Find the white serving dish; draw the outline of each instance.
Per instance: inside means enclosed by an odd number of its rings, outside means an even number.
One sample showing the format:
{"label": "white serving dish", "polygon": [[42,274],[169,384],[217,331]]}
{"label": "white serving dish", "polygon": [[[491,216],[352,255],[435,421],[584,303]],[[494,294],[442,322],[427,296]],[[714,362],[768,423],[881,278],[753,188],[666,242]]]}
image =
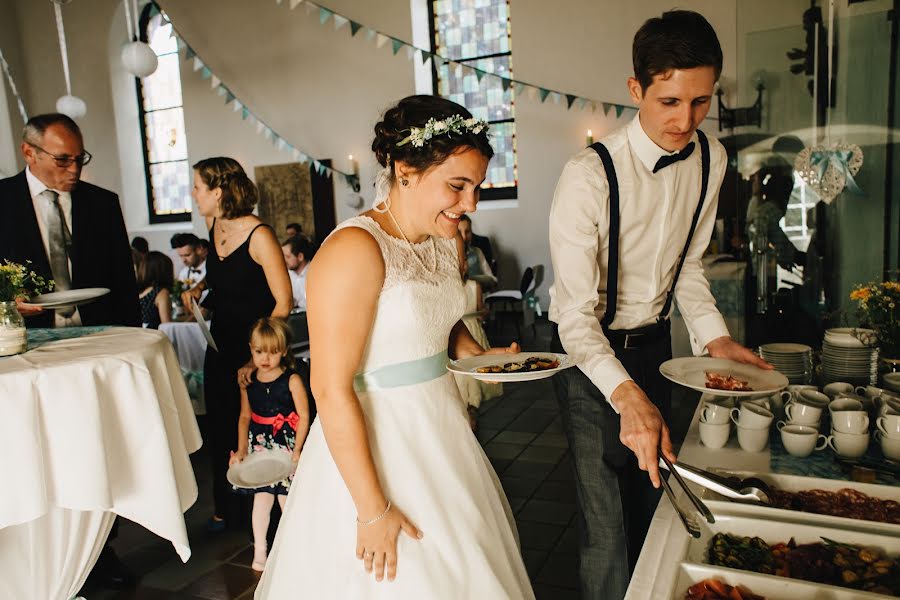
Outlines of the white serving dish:
{"label": "white serving dish", "polygon": [[[809,525],[770,519],[751,518],[727,514],[716,514],[716,523],[711,524],[698,519],[702,533],[700,538],[689,538],[681,563],[707,564],[707,550],[712,537],[719,532],[740,536],[759,537],[770,545],[782,542],[786,543],[793,538],[797,544],[821,542],[823,537],[838,542],[853,544],[875,549],[892,557],[900,556],[900,537],[866,532],[837,529],[820,525]],[[818,589],[819,595],[809,596],[817,600],[845,598],[861,599],[868,598],[890,598],[887,596],[834,586],[775,576],[756,574],[762,578],[769,578],[790,583],[790,589],[799,584]],[[738,573],[742,571],[727,568],[710,566],[710,568],[723,573]],[[798,597],[792,594],[773,597],[778,600]],[[680,591],[683,595],[685,589],[672,589],[673,597]],[[757,595],[762,592],[753,590]]]}
{"label": "white serving dish", "polygon": [[[795,523],[829,527],[837,529],[863,531],[900,537],[900,524],[893,524],[775,508],[763,505],[732,502],[713,492],[703,489],[701,496],[715,515],[721,513],[760,519],[775,519]],[[715,472],[728,476],[732,475],[742,478],[755,477],[783,491],[794,492],[816,489],[820,489],[833,492],[846,488],[850,488],[875,498],[900,502],[900,487],[893,486],[769,473],[757,473],[725,470]]]}
{"label": "white serving dish", "polygon": [[770,600],[848,600],[879,599],[889,597],[880,594],[876,594],[845,588],[838,588],[794,579],[790,579],[704,564],[682,563],[677,574],[676,583],[673,590],[672,600],[683,600],[687,589],[693,585],[707,579],[717,579],[729,585],[740,585],[746,587],[752,593]]}
{"label": "white serving dish", "polygon": [[[725,359],[706,357],[686,357],[671,359],[663,363],[659,368],[660,373],[668,379],[680,385],[712,395],[738,397],[769,396],[786,387],[789,383],[787,377],[776,371],[764,370],[754,366]],[[730,376],[746,381],[753,391],[734,391],[706,388],[706,371]]]}

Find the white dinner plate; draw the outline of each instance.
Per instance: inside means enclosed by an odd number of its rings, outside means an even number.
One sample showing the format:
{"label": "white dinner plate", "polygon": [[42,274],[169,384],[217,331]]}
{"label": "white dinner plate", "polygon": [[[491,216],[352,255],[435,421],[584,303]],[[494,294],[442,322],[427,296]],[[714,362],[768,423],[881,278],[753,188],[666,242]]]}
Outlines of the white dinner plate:
{"label": "white dinner plate", "polygon": [[291,474],[292,464],[290,451],[276,449],[252,452],[244,460],[229,467],[226,476],[228,481],[237,488],[252,489],[274,485],[284,480]]}
{"label": "white dinner plate", "polygon": [[43,294],[34,297],[27,302],[29,304],[47,309],[51,309],[66,306],[76,306],[90,302],[111,292],[109,288],[81,288]]}
{"label": "white dinner plate", "polygon": [[[771,395],[785,388],[789,383],[787,377],[777,371],[764,370],[754,366],[725,359],[706,357],[686,357],[672,359],[665,362],[659,368],[661,374],[673,382],[686,387],[713,395],[743,397]],[[706,372],[713,372],[724,376],[729,375],[747,382],[753,391],[735,391],[711,389],[706,387]]]}
{"label": "white dinner plate", "polygon": [[767,353],[769,352],[777,354],[800,354],[812,351],[811,347],[803,344],[795,343],[771,343],[760,346],[760,350]]}
{"label": "white dinner plate", "polygon": [[[522,352],[515,354],[488,354],[452,361],[448,365],[448,370],[454,373],[472,377],[477,380],[495,382],[516,382],[531,381],[550,377],[563,370],[573,366],[567,354],[543,352]],[[513,362],[523,362],[530,357],[536,357],[559,361],[559,366],[555,368],[537,371],[502,373],[479,373],[475,370],[482,367],[496,365],[502,365]]]}

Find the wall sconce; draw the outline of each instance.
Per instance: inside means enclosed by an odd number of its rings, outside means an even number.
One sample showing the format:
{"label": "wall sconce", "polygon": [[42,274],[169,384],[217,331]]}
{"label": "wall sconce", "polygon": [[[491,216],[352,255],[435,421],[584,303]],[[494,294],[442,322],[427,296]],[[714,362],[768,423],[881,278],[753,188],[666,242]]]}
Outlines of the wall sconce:
{"label": "wall sconce", "polygon": [[728,129],[733,129],[737,127],[753,125],[761,129],[762,94],[765,87],[764,82],[760,76],[756,80],[757,97],[753,105],[746,107],[729,108],[725,106],[722,97],[724,92],[721,87],[717,84],[716,94],[718,101],[719,130]]}

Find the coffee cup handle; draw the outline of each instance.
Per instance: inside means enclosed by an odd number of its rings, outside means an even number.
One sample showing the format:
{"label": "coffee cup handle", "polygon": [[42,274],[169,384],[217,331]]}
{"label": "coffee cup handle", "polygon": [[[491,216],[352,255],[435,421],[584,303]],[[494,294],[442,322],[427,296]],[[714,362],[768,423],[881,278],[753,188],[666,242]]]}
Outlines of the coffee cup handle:
{"label": "coffee cup handle", "polygon": [[858,394],[862,396],[864,396],[866,391],[866,387],[864,386],[855,386],[854,391]]}
{"label": "coffee cup handle", "polygon": [[834,445],[834,436],[829,434],[826,438],[826,446],[831,448],[837,454],[837,450]]}
{"label": "coffee cup handle", "polygon": [[739,418],[740,413],[740,409],[736,407],[732,409],[730,413],[731,419],[736,425],[740,425],[738,418]]}
{"label": "coffee cup handle", "polygon": [[789,403],[785,405],[784,410],[785,414],[787,417],[788,421],[792,421],[793,419],[792,412],[794,405],[793,403]]}
{"label": "coffee cup handle", "polygon": [[785,390],[780,393],[780,395],[782,402],[787,403],[792,397],[792,393],[786,390]]}
{"label": "coffee cup handle", "polygon": [[877,431],[884,432],[886,432],[886,424],[885,426],[886,421],[885,417],[881,416],[883,417],[878,417],[876,421],[876,427]]}
{"label": "coffee cup handle", "polygon": [[820,434],[818,437],[817,443],[814,449],[816,451],[820,451],[824,449],[828,446],[828,438],[824,435]]}
{"label": "coffee cup handle", "polygon": [[787,425],[786,421],[780,420],[776,423],[776,427],[778,431],[781,431],[783,427]]}
{"label": "coffee cup handle", "polygon": [[874,436],[876,440],[880,442],[885,436],[885,433],[880,429],[876,429],[875,433],[874,431]]}

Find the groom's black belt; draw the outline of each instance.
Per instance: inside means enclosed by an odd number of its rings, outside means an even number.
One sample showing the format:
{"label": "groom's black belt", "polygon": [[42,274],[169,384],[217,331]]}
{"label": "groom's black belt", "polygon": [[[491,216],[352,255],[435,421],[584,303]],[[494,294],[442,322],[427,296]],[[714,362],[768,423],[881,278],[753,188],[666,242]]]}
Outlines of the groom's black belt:
{"label": "groom's black belt", "polygon": [[635,329],[623,330],[615,330],[610,328],[604,327],[604,333],[612,346],[616,349],[637,349],[662,340],[667,339],[670,333],[671,326],[669,319],[664,319],[652,324]]}

